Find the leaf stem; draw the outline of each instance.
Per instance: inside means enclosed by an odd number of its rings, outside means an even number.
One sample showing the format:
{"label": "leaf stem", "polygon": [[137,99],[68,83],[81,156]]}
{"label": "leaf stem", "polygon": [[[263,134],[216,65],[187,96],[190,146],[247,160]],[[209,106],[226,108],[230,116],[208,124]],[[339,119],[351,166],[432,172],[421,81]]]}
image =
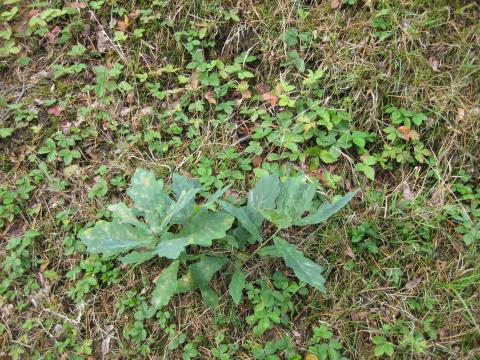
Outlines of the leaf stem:
{"label": "leaf stem", "polygon": [[254,256],[266,245],[278,234],[281,229],[279,228],[277,228],[275,232],[265,241],[260,244],[251,254],[247,259],[242,262],[242,265],[249,261],[253,256]]}

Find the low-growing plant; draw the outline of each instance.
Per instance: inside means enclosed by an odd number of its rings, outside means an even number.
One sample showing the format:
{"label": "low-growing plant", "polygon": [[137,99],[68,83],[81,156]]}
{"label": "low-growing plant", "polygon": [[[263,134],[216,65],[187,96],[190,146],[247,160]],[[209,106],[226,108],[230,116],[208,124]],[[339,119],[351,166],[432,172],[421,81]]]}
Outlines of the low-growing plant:
{"label": "low-growing plant", "polygon": [[[218,303],[218,295],[209,285],[211,278],[229,262],[229,253],[236,266],[229,289],[235,304],[239,304],[245,284],[245,272],[241,265],[259,251],[283,258],[287,266],[293,270],[298,279],[311,285],[322,292],[326,291],[321,266],[306,258],[296,246],[277,236],[280,230],[295,226],[306,226],[323,222],[344,207],[356,193],[351,192],[332,203],[324,203],[315,209],[313,205],[317,185],[310,182],[304,174],[289,176],[282,182],[277,175],[270,175],[259,180],[256,187],[249,192],[246,206],[239,207],[220,199],[228,187],[218,190],[201,204],[195,203],[195,197],[202,190],[199,181],[174,174],[170,188],[166,191],[162,180],[157,180],[153,172],[137,168],[127,192],[133,203],[132,208],[123,202],[107,207],[112,213],[112,221],[98,221],[94,227],[87,229],[80,234],[80,239],[87,247],[87,252],[119,257],[124,264],[139,264],[158,256],[173,260],[159,275],[155,281],[156,287],[152,294],[152,306],[157,309],[167,305],[173,295],[199,289],[206,303],[213,306]],[[247,244],[260,243],[256,251],[242,261],[235,261],[235,249],[245,249]],[[265,240],[263,236],[262,226],[265,221],[275,224],[277,230]],[[227,244],[222,254],[221,248],[214,253],[191,251],[197,249],[212,247],[214,240],[220,245]],[[183,276],[178,278],[179,271],[185,272]],[[238,224],[232,229],[236,218]],[[264,246],[273,241],[274,245]]]}

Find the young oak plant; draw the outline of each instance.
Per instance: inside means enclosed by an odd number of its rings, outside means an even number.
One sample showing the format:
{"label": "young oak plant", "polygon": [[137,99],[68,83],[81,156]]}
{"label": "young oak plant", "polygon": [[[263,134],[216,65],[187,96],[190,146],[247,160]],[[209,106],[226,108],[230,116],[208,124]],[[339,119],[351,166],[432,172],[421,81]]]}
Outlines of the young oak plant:
{"label": "young oak plant", "polygon": [[[219,190],[209,197],[205,203],[197,204],[194,199],[201,190],[200,181],[173,174],[170,193],[165,191],[163,181],[156,179],[153,172],[137,168],[127,193],[134,203],[131,208],[122,202],[108,207],[112,214],[112,221],[98,221],[94,227],[84,230],[80,235],[80,239],[87,246],[87,252],[118,257],[125,264],[138,264],[158,256],[174,260],[157,277],[152,295],[152,304],[156,309],[167,305],[173,295],[199,289],[206,303],[212,306],[218,304],[218,295],[209,285],[211,278],[229,262],[228,256],[202,253],[194,256],[185,256],[188,246],[211,247],[214,241],[234,237],[239,244],[260,242],[259,250],[267,243],[262,237],[262,226],[265,221],[273,223],[279,230],[267,240],[273,239],[274,246],[263,247],[270,255],[282,257],[298,278],[325,293],[322,267],[310,260],[294,245],[277,236],[278,231],[293,226],[304,226],[323,222],[346,205],[356,193],[351,192],[332,203],[324,203],[314,210],[313,203],[317,185],[308,182],[304,174],[288,177],[283,183],[276,174],[259,179],[255,188],[251,189],[248,195],[247,205],[239,207],[220,199],[228,187]],[[231,281],[229,290],[235,304],[239,305],[246,282],[246,273],[239,263]],[[182,277],[178,278],[181,263],[189,266]],[[239,224],[232,229],[236,218]],[[192,258],[199,261],[191,263]],[[215,206],[217,202],[221,208]]]}

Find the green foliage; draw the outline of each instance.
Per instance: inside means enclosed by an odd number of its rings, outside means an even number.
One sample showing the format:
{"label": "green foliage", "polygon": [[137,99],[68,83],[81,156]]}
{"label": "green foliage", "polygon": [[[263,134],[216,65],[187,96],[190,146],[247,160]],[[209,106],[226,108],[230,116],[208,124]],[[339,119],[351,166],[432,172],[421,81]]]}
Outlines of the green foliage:
{"label": "green foliage", "polygon": [[308,351],[316,356],[321,360],[345,360],[345,357],[341,356],[341,352],[343,348],[342,344],[334,338],[334,334],[328,329],[327,325],[322,324],[319,326],[313,328],[313,334],[309,342]]}
{"label": "green foliage", "polygon": [[386,355],[390,357],[393,356],[394,350],[393,344],[387,341],[387,339],[383,336],[373,336],[372,341],[373,342],[375,346],[375,351],[374,349],[375,356],[380,357],[384,355]]}
{"label": "green foliage", "polygon": [[290,317],[294,310],[294,305],[292,296],[297,293],[301,295],[308,293],[307,289],[302,285],[289,280],[281,272],[276,272],[273,276],[273,287],[265,280],[257,280],[254,284],[250,283],[246,284],[246,289],[249,302],[253,309],[253,313],[246,318],[246,322],[253,327],[252,332],[254,336],[260,336],[270,329],[276,324],[281,324],[285,325],[289,323]]}
{"label": "green foliage", "polygon": [[[137,169],[127,192],[134,204],[131,208],[122,202],[108,207],[113,216],[111,221],[98,221],[94,227],[84,230],[80,235],[80,239],[90,253],[114,256],[126,254],[120,258],[125,264],[135,264],[150,260],[157,255],[173,260],[182,258],[188,247],[194,246],[207,248],[212,247],[214,240],[221,241],[235,235],[243,229],[249,234],[248,241],[262,241],[262,224],[265,219],[270,221],[280,229],[288,227],[315,224],[325,221],[346,205],[356,193],[352,192],[332,203],[325,203],[317,208],[312,208],[316,185],[308,182],[304,174],[288,177],[284,183],[277,176],[269,176],[259,180],[257,186],[249,192],[247,206],[237,207],[230,203],[218,200],[226,189],[217,191],[203,204],[195,204],[195,197],[200,191],[199,182],[174,173],[170,190],[175,200],[165,191],[163,181],[156,179],[153,173],[142,169]],[[225,256],[202,254],[200,260],[188,266],[188,272],[178,280],[179,262],[174,260],[158,277],[152,299],[153,308],[160,308],[166,305],[174,294],[199,289],[206,303],[212,306],[218,305],[218,296],[208,284],[215,273],[222,269],[229,260]],[[324,280],[321,274],[322,268],[304,257],[302,253],[293,245],[280,238],[274,238],[274,242],[279,254],[299,278],[325,293]],[[245,272],[239,267],[233,276],[229,289],[235,304],[239,304],[245,284]],[[232,233],[228,233],[234,222],[234,215],[240,223]],[[217,200],[226,212],[221,211],[213,207]],[[310,215],[302,216],[309,211]],[[243,240],[239,237],[236,242]]]}
{"label": "green foliage", "polygon": [[7,222],[12,222],[17,214],[19,214],[24,205],[30,197],[30,193],[35,189],[36,180],[29,176],[25,176],[16,180],[16,188],[12,189],[4,185],[0,185],[0,230],[4,227]]}

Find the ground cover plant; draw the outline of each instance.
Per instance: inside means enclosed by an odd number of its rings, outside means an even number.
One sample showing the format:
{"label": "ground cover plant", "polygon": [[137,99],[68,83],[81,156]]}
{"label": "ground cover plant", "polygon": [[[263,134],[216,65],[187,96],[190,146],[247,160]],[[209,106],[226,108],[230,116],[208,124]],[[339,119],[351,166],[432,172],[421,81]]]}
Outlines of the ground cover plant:
{"label": "ground cover plant", "polygon": [[438,1],[409,0],[247,1],[32,1],[2,0],[0,7],[0,317],[0,355],[12,359],[162,358],[167,359],[353,359],[385,358],[414,359],[480,358],[479,244],[480,240],[480,144],[479,5],[472,0]]}

